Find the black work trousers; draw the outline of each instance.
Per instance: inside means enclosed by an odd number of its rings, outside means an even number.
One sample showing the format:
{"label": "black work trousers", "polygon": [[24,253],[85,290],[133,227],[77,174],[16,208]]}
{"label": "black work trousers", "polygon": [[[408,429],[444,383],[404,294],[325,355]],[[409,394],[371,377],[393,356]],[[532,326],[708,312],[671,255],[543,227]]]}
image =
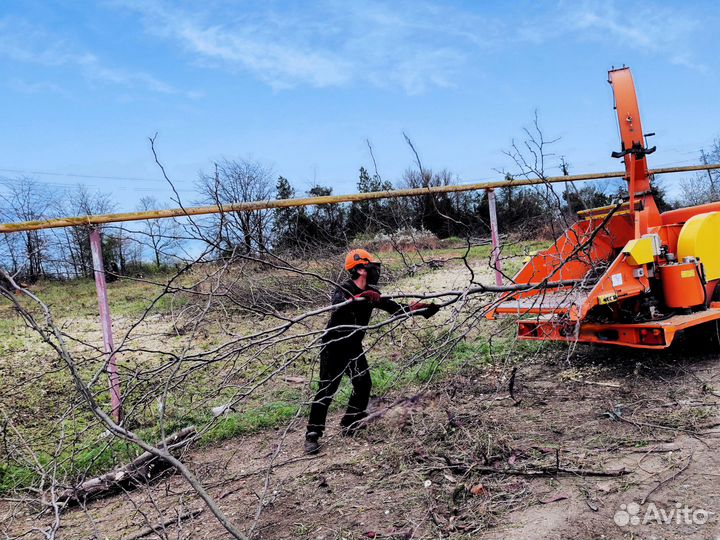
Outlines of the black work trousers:
{"label": "black work trousers", "polygon": [[328,409],[339,386],[343,374],[347,374],[350,378],[353,389],[349,401],[347,410],[340,423],[344,428],[366,417],[366,411],[370,396],[372,384],[368,363],[364,353],[361,348],[353,347],[345,347],[338,344],[324,346],[320,354],[320,379],[319,388],[311,407],[307,430],[322,435],[325,426]]}

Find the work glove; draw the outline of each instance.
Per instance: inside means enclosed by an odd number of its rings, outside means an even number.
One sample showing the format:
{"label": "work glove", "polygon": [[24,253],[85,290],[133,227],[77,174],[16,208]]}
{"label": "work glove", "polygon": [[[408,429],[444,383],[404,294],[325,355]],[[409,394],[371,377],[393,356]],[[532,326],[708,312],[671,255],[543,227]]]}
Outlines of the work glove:
{"label": "work glove", "polygon": [[438,312],[440,308],[436,304],[432,303],[414,302],[409,307],[411,313],[415,312],[419,310],[424,310],[419,314],[426,318],[430,318]]}
{"label": "work glove", "polygon": [[381,299],[381,294],[374,290],[367,290],[353,297],[358,299],[363,298],[372,304],[378,304]]}

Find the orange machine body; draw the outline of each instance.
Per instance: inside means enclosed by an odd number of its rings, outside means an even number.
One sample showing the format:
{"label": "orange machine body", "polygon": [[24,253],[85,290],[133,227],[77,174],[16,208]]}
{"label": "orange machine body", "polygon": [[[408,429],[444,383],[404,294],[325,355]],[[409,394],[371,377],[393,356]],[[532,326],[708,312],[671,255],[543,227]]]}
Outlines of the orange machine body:
{"label": "orange machine body", "polygon": [[[612,155],[624,158],[629,197],[621,204],[579,212],[579,219],[550,247],[532,256],[514,278],[515,283],[536,286],[523,291],[504,293],[487,316],[491,319],[501,316],[516,316],[518,320],[518,338],[525,339],[574,341],[617,345],[639,348],[664,348],[671,344],[678,332],[696,325],[720,319],[720,302],[712,301],[718,280],[706,282],[703,277],[703,261],[677,262],[678,241],[687,220],[700,214],[720,211],[720,202],[660,213],[651,192],[651,180],[648,174],[647,157],[655,148],[646,148],[633,81],[629,68],[609,71],[609,81],[612,85],[620,130],[621,151]],[[547,289],[544,283],[566,281],[575,283],[566,287]]]}
{"label": "orange machine body", "polygon": [[696,262],[686,262],[684,263],[676,263],[659,266],[659,275],[664,297],[665,305],[673,309],[690,309],[705,304],[706,291],[702,281],[701,271]]}

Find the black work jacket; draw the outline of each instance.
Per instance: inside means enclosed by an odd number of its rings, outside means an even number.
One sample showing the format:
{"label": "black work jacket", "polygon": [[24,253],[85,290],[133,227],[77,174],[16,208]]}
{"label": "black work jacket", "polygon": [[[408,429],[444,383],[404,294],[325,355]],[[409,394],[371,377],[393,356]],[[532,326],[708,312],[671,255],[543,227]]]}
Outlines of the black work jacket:
{"label": "black work jacket", "polygon": [[[385,311],[392,315],[406,311],[406,307],[388,298],[381,298],[379,303],[373,304],[366,299],[354,301],[346,305],[337,308],[333,311],[326,327],[326,332],[322,337],[322,342],[329,346],[347,348],[362,348],[362,341],[365,335],[365,328],[369,323],[373,309],[376,307]],[[342,303],[363,292],[352,280],[348,280],[335,290],[332,300],[333,305]],[[376,287],[368,286],[366,290],[372,290],[380,292]]]}

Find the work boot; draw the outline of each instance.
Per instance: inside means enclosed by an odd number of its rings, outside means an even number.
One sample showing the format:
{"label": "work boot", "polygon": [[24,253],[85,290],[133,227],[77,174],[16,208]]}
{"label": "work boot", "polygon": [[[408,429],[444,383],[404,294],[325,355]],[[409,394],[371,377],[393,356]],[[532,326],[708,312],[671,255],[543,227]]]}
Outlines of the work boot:
{"label": "work boot", "polygon": [[307,432],[306,435],[304,445],[304,450],[306,454],[313,455],[318,453],[320,448],[319,441],[320,434],[316,432]]}

